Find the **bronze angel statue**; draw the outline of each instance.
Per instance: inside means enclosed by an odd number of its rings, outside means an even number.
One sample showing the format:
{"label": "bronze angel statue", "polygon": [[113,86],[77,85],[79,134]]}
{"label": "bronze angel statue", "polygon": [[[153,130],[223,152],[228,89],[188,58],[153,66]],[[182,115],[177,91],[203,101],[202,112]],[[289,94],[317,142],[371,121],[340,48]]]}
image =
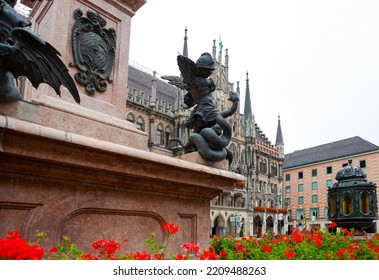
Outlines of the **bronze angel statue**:
{"label": "bronze angel statue", "polygon": [[[212,73],[215,69],[215,65],[212,56],[208,53],[203,53],[196,62],[196,63],[190,59],[181,55],[177,55],[177,61],[182,78],[175,76],[162,76],[162,78],[168,80],[169,83],[187,91],[187,93],[184,98],[184,103],[183,108],[190,108],[195,106],[186,122],[187,126],[192,129],[194,133],[189,137],[188,143],[183,146],[186,153],[197,151],[204,159],[216,162],[227,158],[232,163],[232,155],[229,149],[225,147],[229,144],[231,137],[231,125],[224,119],[235,113],[238,107],[239,98],[236,92],[229,92],[229,100],[233,103],[232,107],[225,111],[219,112],[215,101],[212,95],[216,88],[215,84],[210,77]],[[171,139],[180,143],[179,139]]]}
{"label": "bronze angel statue", "polygon": [[36,89],[41,83],[45,83],[52,87],[59,96],[60,94],[60,88],[62,85],[67,88],[77,103],[80,103],[80,97],[74,82],[68,72],[68,70],[60,58],[60,53],[48,43],[32,32],[23,28],[30,26],[29,22],[22,20],[14,9],[18,0],[0,0],[0,102],[11,102],[21,99],[20,93],[14,84],[14,78],[21,76],[27,77]]}

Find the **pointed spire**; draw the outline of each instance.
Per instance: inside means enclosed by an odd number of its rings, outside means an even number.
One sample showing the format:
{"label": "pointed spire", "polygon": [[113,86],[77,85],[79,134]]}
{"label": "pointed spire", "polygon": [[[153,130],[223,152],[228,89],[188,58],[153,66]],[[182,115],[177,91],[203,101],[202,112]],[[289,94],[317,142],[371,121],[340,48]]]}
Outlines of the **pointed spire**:
{"label": "pointed spire", "polygon": [[217,53],[216,46],[216,40],[214,39],[213,41],[212,54],[213,59],[216,60],[216,51]]}
{"label": "pointed spire", "polygon": [[184,42],[183,51],[183,55],[184,57],[188,57],[188,47],[187,42],[188,38],[187,33],[187,27],[185,27],[185,31]]}
{"label": "pointed spire", "polygon": [[283,137],[282,132],[280,120],[280,114],[278,117],[278,124],[277,129],[276,140],[275,144],[276,146],[280,146],[284,145]]}
{"label": "pointed spire", "polygon": [[245,117],[251,117],[252,115],[251,100],[250,95],[249,82],[248,71],[246,74],[246,89],[245,96],[244,113]]}
{"label": "pointed spire", "polygon": [[248,137],[255,137],[254,126],[254,118],[252,112],[251,106],[250,91],[249,84],[248,71],[246,74],[246,85],[245,100],[244,109],[245,129],[245,136]]}
{"label": "pointed spire", "polygon": [[218,61],[221,66],[222,64],[222,51],[223,45],[221,39],[221,35],[219,38],[219,46]]}

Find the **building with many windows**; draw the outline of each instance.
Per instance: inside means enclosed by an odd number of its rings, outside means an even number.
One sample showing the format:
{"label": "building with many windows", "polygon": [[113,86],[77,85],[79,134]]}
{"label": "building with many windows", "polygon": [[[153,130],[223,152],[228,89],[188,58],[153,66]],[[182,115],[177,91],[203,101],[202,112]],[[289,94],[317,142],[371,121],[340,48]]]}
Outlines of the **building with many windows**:
{"label": "building with many windows", "polygon": [[[233,153],[233,162],[229,165],[229,170],[246,176],[248,182],[243,186],[235,186],[235,191],[222,193],[211,201],[211,215],[210,234],[216,234],[249,235],[270,232],[284,232],[286,211],[282,205],[281,193],[282,187],[282,165],[284,158],[284,144],[279,118],[276,143],[272,143],[256,123],[252,112],[251,97],[248,74],[246,74],[246,82],[244,110],[244,115],[239,110],[228,119],[232,129],[232,139],[228,147]],[[147,133],[149,141],[147,145],[150,151],[169,156],[177,156],[183,152],[181,147],[174,141],[170,141],[171,138],[177,138],[186,143],[191,132],[184,124],[189,116],[190,110],[182,108],[183,99],[186,92],[170,85],[160,78],[155,71],[151,73],[134,65],[129,65],[128,94],[126,109],[126,119],[134,124],[139,129]],[[216,89],[212,94],[220,112],[229,108],[233,104],[228,100],[230,91],[235,91],[241,96],[239,81],[236,85],[229,82],[229,57],[227,48],[224,54],[220,43],[218,52],[215,39],[211,51],[216,67],[211,77],[216,83]],[[183,55],[188,57],[187,38],[187,29],[185,31]]]}
{"label": "building with many windows", "polygon": [[[344,166],[348,164],[348,160],[351,159],[353,164],[362,168],[367,175],[367,180],[375,183],[379,183],[379,147],[357,136],[354,137],[286,154],[283,166],[283,195],[284,203],[288,209],[289,217],[288,231],[293,227],[303,228],[305,223],[308,229],[321,228],[327,228],[330,221],[327,220],[328,214],[328,204],[327,200],[328,190],[333,184],[337,182],[335,178],[338,171]],[[379,232],[378,221],[376,221],[371,231]]]}

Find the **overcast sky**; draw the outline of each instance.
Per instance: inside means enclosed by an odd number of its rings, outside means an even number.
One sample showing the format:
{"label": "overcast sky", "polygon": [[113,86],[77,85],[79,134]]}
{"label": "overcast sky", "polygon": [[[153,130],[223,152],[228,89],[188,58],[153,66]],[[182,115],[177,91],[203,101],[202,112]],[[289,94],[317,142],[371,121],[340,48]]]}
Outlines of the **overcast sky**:
{"label": "overcast sky", "polygon": [[213,39],[217,45],[221,36],[224,52],[228,48],[230,73],[230,82],[235,83],[240,80],[241,98],[244,103],[246,71],[249,71],[252,108],[256,122],[273,143],[275,142],[278,114],[280,115],[286,153],[352,137],[359,136],[379,146],[379,1],[375,0],[227,0],[148,0],[132,19],[130,54],[130,59],[162,75],[179,75],[176,59],[177,54],[183,51],[184,28],[188,27],[188,39],[189,57],[194,61],[204,52],[212,53]]}

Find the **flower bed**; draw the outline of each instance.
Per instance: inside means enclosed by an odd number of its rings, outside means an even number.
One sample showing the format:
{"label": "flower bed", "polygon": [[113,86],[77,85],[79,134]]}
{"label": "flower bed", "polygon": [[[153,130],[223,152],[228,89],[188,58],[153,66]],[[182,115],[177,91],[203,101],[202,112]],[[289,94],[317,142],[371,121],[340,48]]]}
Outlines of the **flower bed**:
{"label": "flower bed", "polygon": [[[192,241],[181,246],[184,252],[169,257],[178,260],[188,260],[191,254],[202,260],[292,260],[350,260],[354,259],[367,260],[379,260],[379,233],[370,238],[366,236],[358,241],[354,236],[354,232],[343,229],[335,234],[322,231],[313,232],[294,230],[291,235],[277,236],[269,234],[257,238],[249,236],[238,240],[231,236],[216,236],[211,239],[210,243],[204,251],[200,253],[199,246]],[[35,260],[46,259],[106,260],[161,260],[169,258],[165,255],[165,250],[169,241],[179,230],[179,226],[167,222],[161,229],[169,234],[165,244],[157,244],[154,231],[150,237],[144,240],[150,251],[133,252],[125,254],[120,253],[121,246],[127,246],[127,239],[120,243],[113,240],[99,240],[92,243],[92,252],[83,252],[77,249],[76,244],[72,243],[68,237],[64,236],[61,244],[48,250],[43,249],[38,244],[29,244],[25,239],[21,237],[18,231],[9,232],[7,237],[0,239],[0,259],[12,259],[16,260],[25,259]],[[37,236],[38,240],[43,239],[44,235],[40,232]]]}

